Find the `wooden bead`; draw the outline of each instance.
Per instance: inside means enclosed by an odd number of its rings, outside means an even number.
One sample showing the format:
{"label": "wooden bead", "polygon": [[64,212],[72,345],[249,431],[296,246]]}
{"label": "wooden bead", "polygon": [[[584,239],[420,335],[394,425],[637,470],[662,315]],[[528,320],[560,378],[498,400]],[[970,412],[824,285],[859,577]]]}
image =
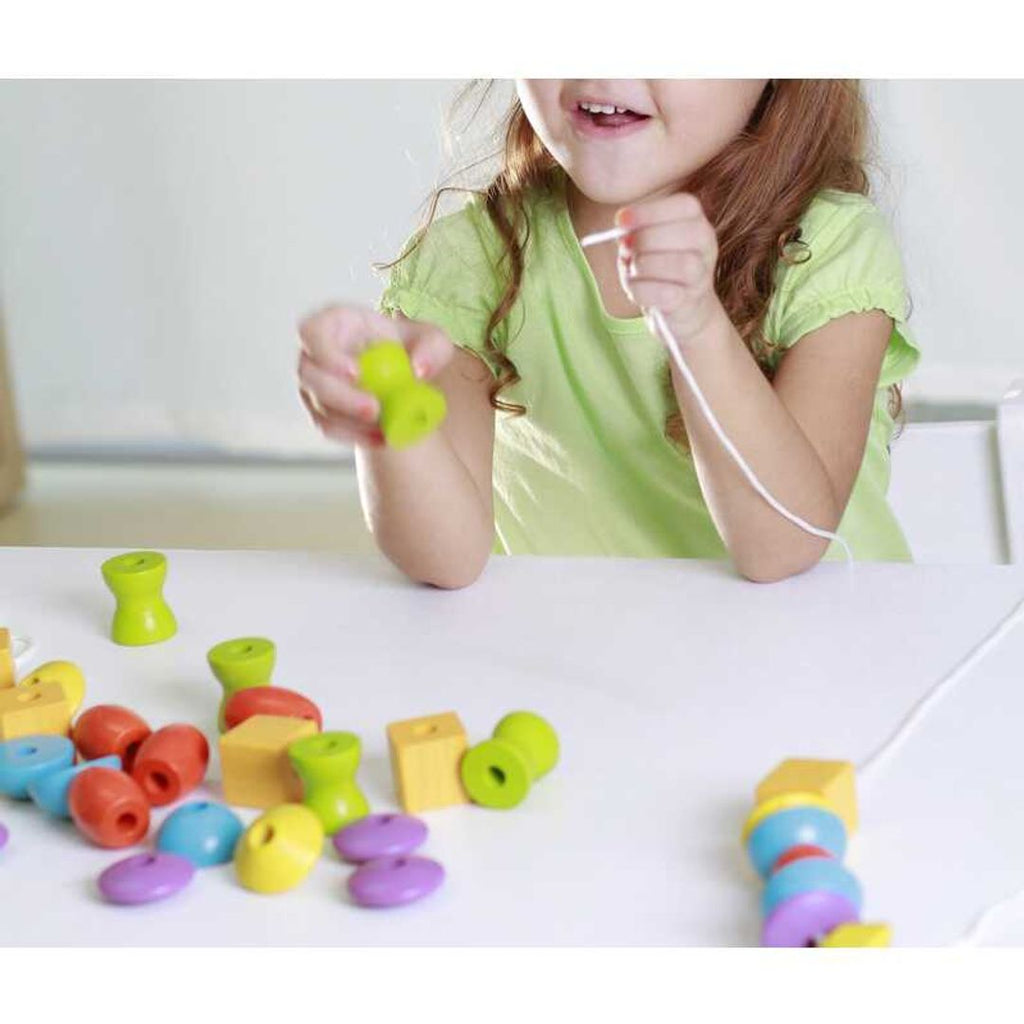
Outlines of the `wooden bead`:
{"label": "wooden bead", "polygon": [[241,884],[252,891],[269,894],[287,891],[302,882],[313,868],[323,849],[324,833],[319,819],[314,812],[302,804],[284,804],[267,811],[249,826],[238,842],[234,858],[237,876]]}
{"label": "wooden bead", "polygon": [[858,825],[854,765],[848,761],[839,761],[795,758],[782,761],[757,787],[755,799],[759,804],[773,797],[792,792],[810,792],[819,795],[843,820],[848,836],[853,836]]}
{"label": "wooden bead", "polygon": [[16,668],[13,655],[11,635],[7,628],[0,628],[0,689],[10,688],[15,685],[16,677]]}
{"label": "wooden bead", "polygon": [[24,689],[17,686],[0,689],[0,742],[26,736],[43,734],[67,736],[71,726],[71,708],[61,686],[54,682],[47,682]]}
{"label": "wooden bead", "polygon": [[88,761],[111,755],[120,756],[124,771],[130,772],[139,748],[151,732],[146,722],[131,710],[117,705],[98,705],[89,708],[78,717],[72,733],[72,738],[82,758]]}
{"label": "wooden bead", "polygon": [[317,734],[316,724],[306,719],[264,715],[253,715],[221,736],[219,742],[223,793],[225,801],[231,805],[267,809],[285,803],[301,803],[303,794],[302,785],[288,757],[288,747],[297,740]]}
{"label": "wooden bead", "polygon": [[204,778],[209,760],[209,745],[204,735],[194,726],[186,724],[174,724],[162,728],[151,734],[139,748],[130,773],[146,795],[152,805],[159,806],[174,802],[197,787]]}
{"label": "wooden bead", "polygon": [[111,637],[116,644],[135,646],[160,642],[174,636],[177,630],[176,620],[162,593],[167,571],[166,557],[157,551],[135,551],[116,556],[105,561],[101,567],[101,575],[116,599],[116,608],[111,627]]}
{"label": "wooden bead", "polygon": [[365,816],[369,811],[369,804],[355,780],[361,754],[360,739],[353,732],[323,732],[297,741],[288,746],[288,755],[294,769],[302,783],[304,804],[316,813],[327,835],[332,835],[349,823]]}
{"label": "wooden bead", "polygon": [[141,841],[148,831],[150,819],[150,806],[145,794],[136,782],[124,772],[104,767],[87,769],[74,777],[69,788],[68,801],[72,819],[79,830],[95,844],[109,848],[118,848],[132,845]]}
{"label": "wooden bead", "polygon": [[318,731],[322,729],[322,717],[319,708],[310,700],[301,694],[285,688],[268,685],[242,689],[232,695],[225,704],[224,715],[226,728],[230,730],[252,716],[261,715],[306,719],[314,722]]}
{"label": "wooden bead", "polygon": [[461,780],[459,765],[468,745],[466,734],[458,715],[452,711],[393,723],[386,726],[393,778],[399,802],[407,814],[467,803],[468,797]]}

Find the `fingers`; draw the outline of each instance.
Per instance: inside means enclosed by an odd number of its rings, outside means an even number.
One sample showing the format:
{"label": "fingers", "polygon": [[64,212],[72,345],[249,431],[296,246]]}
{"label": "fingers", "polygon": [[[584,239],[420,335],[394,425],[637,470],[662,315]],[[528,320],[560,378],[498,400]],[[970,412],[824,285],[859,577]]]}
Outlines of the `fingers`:
{"label": "fingers", "polygon": [[619,210],[615,219],[617,226],[633,229],[669,221],[678,221],[702,219],[705,215],[701,203],[694,195],[687,193],[677,193],[669,196],[651,200],[635,205],[625,207]]}
{"label": "fingers", "polygon": [[300,398],[318,429],[329,440],[372,448],[383,447],[384,437],[378,426],[362,423],[354,418],[330,414],[321,409],[314,398],[305,390],[300,388]]}
{"label": "fingers", "polygon": [[366,307],[336,306],[327,307],[305,318],[299,325],[300,346],[317,364],[330,371],[344,373],[353,378],[358,375],[357,356],[371,343],[380,339],[396,339],[407,345],[415,338],[422,325],[401,317],[392,318]]}
{"label": "fingers", "polygon": [[454,352],[454,347],[444,332],[429,325],[419,325],[419,330],[415,333],[407,346],[414,371],[419,378],[429,378],[437,375],[450,361]]}
{"label": "fingers", "polygon": [[375,397],[360,389],[348,379],[318,366],[309,355],[304,352],[300,355],[298,375],[301,390],[310,394],[318,408],[327,414],[347,416],[365,423],[375,423],[379,415],[379,403]]}
{"label": "fingers", "polygon": [[627,280],[655,280],[690,285],[699,283],[705,272],[705,262],[701,251],[692,250],[642,253],[638,253],[624,260]]}

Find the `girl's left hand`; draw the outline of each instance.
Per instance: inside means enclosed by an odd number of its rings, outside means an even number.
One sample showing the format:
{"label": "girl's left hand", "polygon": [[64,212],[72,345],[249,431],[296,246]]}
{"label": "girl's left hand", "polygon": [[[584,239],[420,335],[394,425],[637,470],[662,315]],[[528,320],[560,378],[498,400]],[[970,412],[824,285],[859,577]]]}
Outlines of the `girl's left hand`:
{"label": "girl's left hand", "polygon": [[624,207],[616,214],[616,224],[630,232],[619,240],[618,268],[622,287],[632,300],[645,311],[656,307],[665,316],[677,341],[682,344],[699,334],[722,308],[714,288],[714,273],[718,255],[717,237],[697,198],[690,194],[680,193]]}

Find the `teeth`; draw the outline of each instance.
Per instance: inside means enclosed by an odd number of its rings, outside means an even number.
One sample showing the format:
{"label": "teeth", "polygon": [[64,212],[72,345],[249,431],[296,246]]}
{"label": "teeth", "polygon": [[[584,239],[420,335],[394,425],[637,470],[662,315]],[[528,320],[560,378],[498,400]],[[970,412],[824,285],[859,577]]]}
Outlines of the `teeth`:
{"label": "teeth", "polygon": [[627,108],[619,107],[609,104],[599,104],[584,101],[579,104],[581,109],[587,112],[596,114],[599,113],[603,114],[624,113]]}

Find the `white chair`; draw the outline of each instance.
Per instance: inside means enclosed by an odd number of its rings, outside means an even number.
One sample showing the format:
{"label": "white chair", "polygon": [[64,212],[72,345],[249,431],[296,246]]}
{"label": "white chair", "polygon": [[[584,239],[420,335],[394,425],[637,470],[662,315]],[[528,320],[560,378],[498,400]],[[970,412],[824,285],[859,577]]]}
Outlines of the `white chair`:
{"label": "white chair", "polygon": [[1024,562],[1024,381],[1015,382],[998,405],[996,420],[908,424],[893,446],[889,499],[910,545],[915,562],[937,564],[989,563],[999,564]]}

